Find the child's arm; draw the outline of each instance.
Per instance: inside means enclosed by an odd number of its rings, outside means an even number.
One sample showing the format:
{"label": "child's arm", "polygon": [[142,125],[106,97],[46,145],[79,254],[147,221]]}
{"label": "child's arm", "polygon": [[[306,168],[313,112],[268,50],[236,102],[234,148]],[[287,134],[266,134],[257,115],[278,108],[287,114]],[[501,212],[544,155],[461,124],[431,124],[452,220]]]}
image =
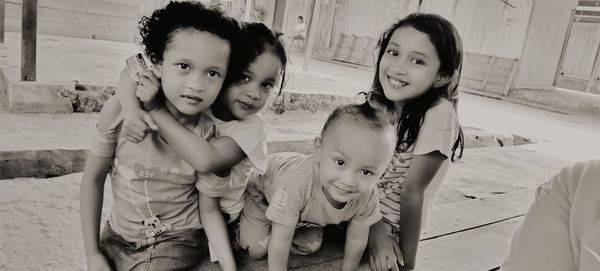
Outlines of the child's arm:
{"label": "child's arm", "polygon": [[[90,152],[86,161],[83,176],[80,187],[80,211],[85,252],[87,260],[88,270],[110,270],[108,263],[99,250],[99,232],[105,180],[113,157],[100,157]],[[97,127],[99,131],[108,131],[116,118],[120,111],[120,107],[115,99],[110,99],[103,108],[98,121]]]}
{"label": "child's arm", "polygon": [[369,227],[365,226],[355,223],[349,223],[346,234],[346,239],[345,243],[344,256],[342,264],[342,270],[357,270],[359,263],[363,253],[368,241],[369,235]]}
{"label": "child's arm", "polygon": [[[136,143],[142,140],[149,131],[149,129],[156,131],[158,128],[149,114],[142,109],[140,102],[137,96],[136,96],[137,82],[133,80],[126,68],[121,73],[117,89],[116,94],[123,109],[124,114],[123,131],[126,138],[131,141]],[[156,78],[153,74],[152,78]]]}
{"label": "child's arm", "polygon": [[447,158],[438,151],[435,151],[427,154],[414,156],[409,169],[404,183],[401,189],[401,195],[402,201],[399,228],[399,243],[403,258],[404,267],[399,270],[412,270],[415,266],[416,255],[420,236],[423,211],[423,203],[425,190],[439,169],[443,161]]}
{"label": "child's arm", "polygon": [[209,143],[207,141],[183,126],[169,113],[165,107],[149,112],[158,125],[161,134],[169,143],[172,148],[180,157],[191,165],[199,172],[205,173],[218,171],[230,168],[238,163],[246,157],[246,155],[238,144],[232,138],[225,136],[219,137]]}
{"label": "child's arm", "polygon": [[219,197],[210,197],[201,193],[199,199],[200,211],[200,217],[210,244],[210,245],[214,250],[221,266],[223,270],[236,270],[236,264],[234,258],[227,231],[226,224],[220,210],[219,201]]}
{"label": "child's arm", "polygon": [[[161,134],[168,142],[175,152],[184,160],[192,165],[198,172],[205,173],[220,171],[228,169],[238,163],[246,157],[246,155],[238,144],[232,138],[224,136],[208,142],[179,123],[168,111],[164,106],[155,108],[156,103],[155,99],[160,87],[158,79],[151,73],[147,72],[143,72],[137,88],[138,95],[143,103],[145,108],[149,111],[151,118],[156,123]],[[125,76],[132,80],[125,70]]]}
{"label": "child's arm", "polygon": [[274,222],[272,225],[271,234],[268,246],[268,262],[269,270],[274,271],[287,270],[287,266],[289,255],[291,245],[295,230],[295,227],[291,227],[282,225]]}

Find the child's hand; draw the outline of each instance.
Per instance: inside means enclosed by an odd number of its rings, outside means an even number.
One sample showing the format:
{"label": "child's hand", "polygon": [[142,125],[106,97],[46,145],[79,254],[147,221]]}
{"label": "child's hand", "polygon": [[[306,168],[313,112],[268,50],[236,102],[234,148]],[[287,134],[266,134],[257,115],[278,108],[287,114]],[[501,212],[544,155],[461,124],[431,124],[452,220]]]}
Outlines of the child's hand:
{"label": "child's hand", "polygon": [[[371,270],[378,271],[383,271],[392,270],[397,271],[406,269],[400,269],[404,264],[401,250],[393,235],[392,235],[385,229],[381,229],[379,230],[371,230],[368,243],[369,257],[369,263]],[[380,226],[376,224],[371,227]],[[384,228],[386,226],[380,225]]]}
{"label": "child's hand", "polygon": [[157,131],[158,127],[155,123],[150,114],[143,110],[138,108],[133,110],[128,111],[124,111],[123,131],[125,138],[133,143],[137,143],[144,139],[147,133],[151,131]]}
{"label": "child's hand", "polygon": [[136,95],[140,100],[142,102],[143,106],[146,111],[151,111],[157,108],[161,105],[162,101],[162,95],[160,95],[160,81],[153,73],[149,72],[143,72],[137,86]]}
{"label": "child's hand", "polygon": [[105,257],[100,253],[93,253],[95,254],[88,255],[87,258],[87,270],[90,271],[111,271],[111,269]]}

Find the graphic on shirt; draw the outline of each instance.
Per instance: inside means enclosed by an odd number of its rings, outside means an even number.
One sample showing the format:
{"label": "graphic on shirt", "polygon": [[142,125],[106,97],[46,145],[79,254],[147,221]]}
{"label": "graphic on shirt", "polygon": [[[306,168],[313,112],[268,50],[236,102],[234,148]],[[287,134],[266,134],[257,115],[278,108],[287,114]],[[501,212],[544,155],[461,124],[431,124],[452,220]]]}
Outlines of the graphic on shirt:
{"label": "graphic on shirt", "polygon": [[288,195],[286,191],[280,188],[276,191],[271,200],[271,201],[270,205],[274,207],[275,209],[282,210],[286,205],[288,197]]}
{"label": "graphic on shirt", "polygon": [[[160,215],[154,212],[150,205],[150,200],[151,196],[148,192],[148,182],[158,178],[161,174],[161,169],[157,167],[145,167],[142,163],[136,162],[133,170],[121,165],[116,165],[118,171],[129,181],[127,186],[130,199],[130,203],[134,206],[141,218],[141,224],[147,228],[145,235],[148,238],[152,238],[157,236],[172,229],[172,225],[167,223],[163,224],[160,220]],[[144,195],[143,199],[138,196],[137,201],[135,195]],[[137,204],[144,205],[141,210]]]}
{"label": "graphic on shirt", "polygon": [[270,238],[270,236],[266,236],[263,240],[256,242],[263,248],[267,248]]}
{"label": "graphic on shirt", "polygon": [[378,192],[378,196],[380,200],[386,198],[387,196],[395,191],[399,191],[405,179],[412,157],[402,157],[402,153],[398,152],[395,152],[392,161],[383,176],[377,184]]}

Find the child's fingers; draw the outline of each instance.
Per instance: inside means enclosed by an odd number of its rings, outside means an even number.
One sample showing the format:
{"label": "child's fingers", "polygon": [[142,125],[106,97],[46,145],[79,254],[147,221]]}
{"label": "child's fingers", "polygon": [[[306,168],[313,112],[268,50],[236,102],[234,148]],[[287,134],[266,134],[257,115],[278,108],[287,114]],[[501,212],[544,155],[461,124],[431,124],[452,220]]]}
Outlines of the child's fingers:
{"label": "child's fingers", "polygon": [[147,77],[142,76],[138,81],[138,85],[143,86],[149,89],[155,88],[153,89],[158,89],[159,84],[151,79]]}
{"label": "child's fingers", "polygon": [[[142,140],[146,133],[145,131],[144,133],[145,127],[144,130],[141,130],[139,127],[131,126],[125,130],[125,135],[127,136],[131,136],[132,138],[136,138]],[[145,124],[143,125],[145,126]]]}
{"label": "child's fingers", "polygon": [[158,131],[158,127],[151,116],[146,112],[144,112],[143,117],[145,123],[154,131]]}
{"label": "child's fingers", "polygon": [[137,90],[136,88],[136,93],[135,93],[138,98],[141,102],[146,102],[150,100],[151,98],[151,96],[146,89],[142,88],[141,88],[138,86]]}
{"label": "child's fingers", "polygon": [[137,136],[131,135],[126,135],[125,138],[129,141],[134,143],[138,143],[144,139],[142,138]]}
{"label": "child's fingers", "polygon": [[384,257],[378,255],[373,257],[374,264],[375,268],[374,270],[379,271],[387,271],[388,269],[386,266],[385,256],[382,256]]}
{"label": "child's fingers", "polygon": [[142,74],[142,77],[144,77],[151,81],[156,85],[160,85],[160,81],[158,77],[152,72],[146,71],[145,70]]}
{"label": "child's fingers", "polygon": [[369,261],[370,269],[373,270],[377,271],[381,270],[380,266],[378,266],[378,262],[377,262],[375,257],[371,255],[369,257]]}
{"label": "child's fingers", "polygon": [[396,262],[403,266],[405,265],[403,259],[403,255],[401,249],[399,247],[398,243],[394,242],[393,245],[394,255],[395,253],[396,258]]}

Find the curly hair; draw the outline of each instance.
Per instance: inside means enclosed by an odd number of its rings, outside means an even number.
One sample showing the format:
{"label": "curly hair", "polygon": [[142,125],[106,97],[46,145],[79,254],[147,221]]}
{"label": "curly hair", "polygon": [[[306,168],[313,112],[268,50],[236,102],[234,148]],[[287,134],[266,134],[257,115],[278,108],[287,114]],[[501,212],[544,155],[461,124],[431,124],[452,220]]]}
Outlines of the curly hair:
{"label": "curly hair", "polygon": [[[172,1],[163,8],[154,11],[150,17],[145,16],[140,20],[138,29],[142,40],[137,43],[144,46],[144,51],[153,63],[161,63],[163,60],[163,55],[174,34],[179,30],[188,29],[194,29],[207,32],[228,42],[230,46],[231,53],[237,50],[233,47],[237,45],[240,31],[238,23],[233,19],[226,16],[219,10],[207,8],[198,2],[182,2]],[[232,66],[231,55],[229,66]]]}
{"label": "curly hair", "polygon": [[396,124],[396,116],[395,112],[379,102],[380,98],[376,96],[381,95],[373,92],[367,95],[367,101],[359,104],[358,103],[342,105],[334,109],[325,122],[320,134],[322,138],[324,138],[327,130],[336,122],[342,119],[350,120],[357,125],[377,131],[384,131],[388,128],[393,132]]}

